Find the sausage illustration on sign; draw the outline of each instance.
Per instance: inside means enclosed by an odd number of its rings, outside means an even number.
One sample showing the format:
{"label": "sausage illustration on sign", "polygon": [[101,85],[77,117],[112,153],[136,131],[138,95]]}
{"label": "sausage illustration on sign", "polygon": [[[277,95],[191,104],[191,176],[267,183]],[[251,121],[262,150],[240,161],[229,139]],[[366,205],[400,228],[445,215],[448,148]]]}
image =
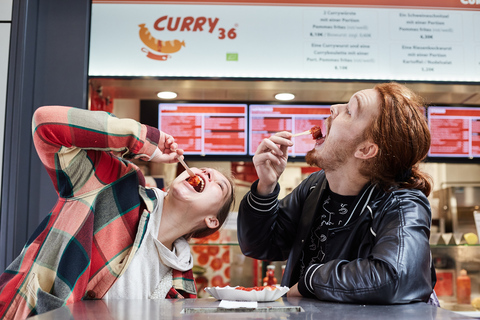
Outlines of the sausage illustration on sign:
{"label": "sausage illustration on sign", "polygon": [[157,39],[153,36],[145,25],[146,24],[140,24],[139,27],[140,27],[139,34],[140,38],[145,45],[152,50],[163,53],[174,53],[178,51],[185,46],[185,42],[178,40],[170,40],[164,41]]}

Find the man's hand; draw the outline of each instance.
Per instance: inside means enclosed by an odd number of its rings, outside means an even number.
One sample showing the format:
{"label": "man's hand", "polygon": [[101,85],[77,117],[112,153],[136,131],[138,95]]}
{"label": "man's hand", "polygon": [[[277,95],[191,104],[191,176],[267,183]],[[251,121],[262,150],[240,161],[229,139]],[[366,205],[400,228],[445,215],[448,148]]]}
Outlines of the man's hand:
{"label": "man's hand", "polygon": [[291,140],[291,133],[287,132],[280,132],[266,139],[263,139],[258,147],[254,156],[253,161],[259,180],[257,191],[259,194],[266,195],[273,191],[280,176],[285,169],[288,157],[288,148],[294,144]]}
{"label": "man's hand", "polygon": [[287,293],[287,297],[302,297],[302,296],[299,291],[298,288],[298,283],[296,284],[290,288],[290,289]]}

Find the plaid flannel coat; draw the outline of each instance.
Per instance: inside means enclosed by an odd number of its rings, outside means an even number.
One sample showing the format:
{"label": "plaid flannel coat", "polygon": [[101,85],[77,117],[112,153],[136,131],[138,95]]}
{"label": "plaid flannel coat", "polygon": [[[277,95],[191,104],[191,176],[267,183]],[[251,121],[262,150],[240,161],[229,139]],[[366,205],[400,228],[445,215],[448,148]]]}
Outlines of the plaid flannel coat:
{"label": "plaid flannel coat", "polygon": [[[51,106],[38,108],[33,117],[33,138],[38,155],[45,166],[59,196],[56,205],[30,238],[20,254],[0,277],[0,318],[21,318],[45,312],[82,299],[102,298],[119,276],[124,273],[140,245],[145,233],[150,213],[154,207],[156,199],[154,192],[145,187],[144,178],[137,165],[114,154],[140,159],[149,160],[156,150],[160,135],[158,130],[129,119],[119,119],[105,112],[84,110],[70,107]],[[183,273],[174,269],[173,286],[167,297],[172,298],[182,297],[191,298],[197,297],[192,270]]]}

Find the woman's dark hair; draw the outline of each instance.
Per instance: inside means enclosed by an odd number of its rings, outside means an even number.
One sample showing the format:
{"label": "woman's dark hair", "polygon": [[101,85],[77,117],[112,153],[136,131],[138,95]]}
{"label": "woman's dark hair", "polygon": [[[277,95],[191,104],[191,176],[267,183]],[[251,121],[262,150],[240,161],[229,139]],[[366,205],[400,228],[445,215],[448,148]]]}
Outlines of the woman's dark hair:
{"label": "woman's dark hair", "polygon": [[432,189],[431,177],[419,170],[419,163],[426,157],[430,147],[431,137],[425,115],[426,107],[422,98],[406,87],[394,82],[375,85],[374,89],[380,94],[381,102],[379,115],[374,119],[372,124],[366,131],[366,139],[371,138],[379,147],[378,153],[374,159],[366,163],[362,173],[370,177],[371,181],[387,191],[396,188],[418,189],[428,196]]}
{"label": "woman's dark hair", "polygon": [[215,228],[210,228],[206,227],[195,231],[189,234],[184,236],[188,241],[191,238],[203,238],[208,236],[214,233],[222,227],[229,214],[231,209],[234,205],[235,197],[235,186],[234,177],[232,173],[228,174],[217,169],[217,171],[221,172],[226,178],[229,182],[231,187],[231,193],[227,196],[223,205],[217,213],[217,218],[220,224]]}

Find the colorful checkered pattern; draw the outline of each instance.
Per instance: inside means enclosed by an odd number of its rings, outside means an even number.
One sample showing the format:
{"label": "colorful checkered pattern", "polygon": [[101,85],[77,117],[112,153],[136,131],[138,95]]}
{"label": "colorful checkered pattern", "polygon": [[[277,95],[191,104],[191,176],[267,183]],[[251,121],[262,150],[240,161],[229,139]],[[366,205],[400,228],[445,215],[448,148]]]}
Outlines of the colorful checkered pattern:
{"label": "colorful checkered pattern", "polygon": [[[137,165],[116,155],[122,155],[138,159],[149,160],[156,149],[160,134],[158,130],[129,119],[119,119],[108,113],[60,106],[40,107],[33,116],[33,139],[39,156],[52,180],[59,197],[55,206],[30,238],[21,253],[0,277],[0,318],[14,319],[42,313],[79,300],[101,298],[126,269],[140,245],[145,233],[150,213],[154,207],[156,199],[153,190],[146,189],[144,178]],[[195,286],[191,271],[184,273],[174,270],[174,287],[166,297],[195,297]]]}

